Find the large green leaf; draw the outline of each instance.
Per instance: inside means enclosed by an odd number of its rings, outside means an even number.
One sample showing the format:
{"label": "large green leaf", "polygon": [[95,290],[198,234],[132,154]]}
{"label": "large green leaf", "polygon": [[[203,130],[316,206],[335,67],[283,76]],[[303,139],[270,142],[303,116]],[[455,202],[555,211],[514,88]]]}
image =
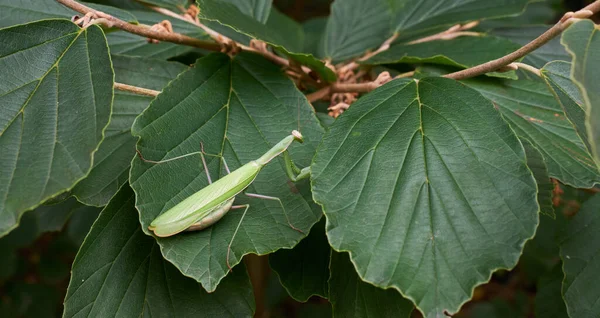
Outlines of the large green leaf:
{"label": "large green leaf", "polygon": [[586,107],[586,112],[587,116],[586,123],[589,141],[596,163],[600,168],[600,81],[598,81],[596,69],[600,63],[600,37],[597,31],[599,27],[589,20],[584,20],[573,25],[565,31],[562,38],[562,42],[573,57],[573,63],[571,76],[575,83],[580,87]]}
{"label": "large green leaf", "polygon": [[371,1],[355,0],[338,0],[333,3],[323,42],[323,51],[328,58],[338,61],[354,57],[380,45],[395,32],[403,39],[412,38],[438,32],[452,25],[463,22],[516,14],[521,12],[529,0],[499,0],[495,1],[483,0],[375,0]]}
{"label": "large green leaf", "polygon": [[274,253],[269,256],[270,265],[277,274],[281,283],[288,292],[289,295],[298,301],[305,302],[313,295],[319,296],[324,298],[328,298],[327,287],[327,282],[329,278],[329,268],[330,248],[325,235],[325,221],[324,219],[312,228],[310,234],[291,250],[283,249]]}
{"label": "large green leaf", "polygon": [[315,157],[312,167],[312,184],[315,200],[323,206],[327,221],[327,233],[331,246],[339,251],[348,251],[362,279],[384,288],[397,288],[428,317],[442,315],[446,311],[454,313],[471,297],[474,287],[488,280],[492,272],[499,268],[510,268],[516,264],[526,240],[532,237],[538,222],[537,188],[531,171],[526,167],[523,146],[489,101],[473,90],[453,80],[442,78],[427,78],[419,80],[395,80],[361,98],[330,127]]}
{"label": "large green leaf", "polygon": [[529,140],[543,155],[547,165],[550,176],[557,179],[566,184],[582,188],[589,188],[600,181],[600,174],[588,152],[585,145],[566,116],[563,110],[545,84],[539,81],[523,80],[514,81],[508,80],[477,79],[465,81],[466,84],[478,90],[482,95],[491,100],[518,135],[522,138]]}
{"label": "large green leaf", "polygon": [[[81,14],[66,7],[60,4],[55,0],[0,0],[0,27],[5,27],[44,19],[57,18],[70,18],[75,15],[81,16]],[[105,12],[125,21],[133,23],[137,23],[136,18],[126,11],[109,6],[97,4],[85,4],[101,11]]]}
{"label": "large green leaf", "polygon": [[[207,153],[223,153],[231,170],[259,157],[299,125],[305,140],[304,145],[295,144],[290,149],[291,155],[300,166],[308,166],[323,132],[308,103],[290,80],[284,76],[276,66],[254,54],[240,53],[233,61],[223,54],[213,54],[197,61],[196,65],[173,81],[136,120],[132,129],[133,135],[141,137],[137,147],[146,158],[159,160],[199,151],[201,141]],[[149,234],[147,228],[153,219],[208,184],[199,156],[191,156],[164,164],[154,165],[134,160],[130,175],[130,181],[136,193],[136,203],[144,230]],[[195,278],[209,291],[214,290],[219,282],[228,272],[226,261],[227,247],[244,210],[233,210],[216,224],[206,230],[157,239],[164,257],[175,265],[187,276]],[[265,254],[281,248],[292,248],[304,235],[290,228],[279,202],[245,198],[240,194],[238,202],[252,204],[233,243],[230,261],[232,266],[240,262],[243,255],[250,253]],[[287,179],[282,159],[275,159],[265,167],[250,187],[249,192],[279,197],[284,205],[293,225],[308,234],[310,228],[321,216],[321,210],[311,202],[307,180],[292,186]],[[224,173],[218,158],[210,157],[208,161],[213,180]]]}
{"label": "large green leaf", "polygon": [[534,176],[538,185],[538,202],[540,206],[540,212],[549,216],[555,219],[555,214],[552,200],[553,196],[554,185],[550,179],[545,161],[543,156],[539,150],[529,142],[526,140],[522,140],[527,159],[527,164]]}
{"label": "large green leaf", "polygon": [[333,317],[346,318],[373,317],[410,317],[414,307],[410,301],[402,297],[403,296],[394,289],[383,290],[361,280],[354,268],[347,253],[332,252],[331,255],[329,287],[330,299],[333,309]]}
{"label": "large green leaf", "polygon": [[[387,50],[365,61],[364,64],[382,64],[411,63],[415,64],[422,63],[428,63],[455,66],[465,68],[481,64],[501,57],[516,50],[521,47],[507,39],[491,36],[464,36],[451,40],[442,40],[432,41],[414,44],[394,44]],[[500,77],[511,77],[515,78],[514,72],[508,72],[506,73],[489,73],[492,75]]]}
{"label": "large green leaf", "polygon": [[567,224],[560,245],[560,251],[565,277],[563,283],[562,290],[570,317],[600,317],[600,302],[598,302],[600,291],[598,287],[598,274],[600,270],[600,231],[600,215],[599,211],[600,203],[600,194],[596,194],[585,202],[577,214]]}
{"label": "large green leaf", "polygon": [[140,317],[144,316],[171,317],[193,316],[198,317],[251,317],[254,310],[254,304],[251,284],[244,270],[240,269],[225,280],[214,294],[207,294],[198,283],[183,276],[175,267],[162,258],[156,242],[141,230],[134,204],[135,198],[130,186],[124,185],[101,213],[80,249],[73,264],[71,279],[65,300],[64,317],[84,316],[91,317]]}
{"label": "large green leaf", "polygon": [[[128,179],[130,163],[135,153],[135,144],[138,139],[132,136],[130,130],[136,116],[140,114],[150,103],[154,98],[116,90],[114,98],[111,122],[106,130],[106,136],[94,157],[94,165],[88,176],[76,185],[72,193],[80,201],[88,205],[103,206],[107,204],[110,199]],[[112,59],[116,82],[157,90],[160,90],[187,68],[184,64],[144,58],[113,55]]]}
{"label": "large green leaf", "polygon": [[570,77],[571,63],[562,61],[556,61],[546,64],[541,70],[541,75],[563,109],[568,118],[574,126],[577,132],[584,142],[589,150],[591,149],[588,140],[587,130],[585,124],[586,116],[583,103],[583,98],[580,90]]}
{"label": "large green leaf", "polygon": [[332,70],[325,66],[323,62],[317,59],[310,54],[298,53],[302,51],[302,42],[287,36],[288,32],[281,32],[277,29],[270,28],[242,12],[235,6],[222,0],[196,0],[201,10],[199,17],[211,21],[216,21],[223,25],[232,29],[235,31],[265,42],[280,50],[289,57],[309,67],[319,74],[325,82],[334,82],[336,77]]}
{"label": "large green leaf", "polygon": [[29,24],[0,29],[0,69],[4,70],[0,82],[0,159],[0,237],[17,226],[22,213],[34,208],[41,203],[70,189],[91,170],[93,155],[103,138],[110,117],[113,95],[113,73],[107,43],[101,28],[93,26],[83,30],[67,20],[46,20]]}

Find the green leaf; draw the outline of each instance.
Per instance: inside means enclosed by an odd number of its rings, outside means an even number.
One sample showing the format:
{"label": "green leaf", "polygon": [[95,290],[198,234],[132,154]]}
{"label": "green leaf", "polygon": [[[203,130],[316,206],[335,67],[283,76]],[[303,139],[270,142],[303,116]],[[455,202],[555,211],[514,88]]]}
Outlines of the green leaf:
{"label": "green leaf", "polygon": [[33,209],[43,202],[68,190],[87,175],[92,166],[92,157],[103,138],[104,131],[109,121],[113,96],[113,73],[107,43],[101,28],[93,26],[83,30],[67,20],[47,20],[0,30],[0,69],[4,70],[0,82],[0,160],[0,236],[4,235],[17,226],[21,216],[25,211]]}
{"label": "green leaf", "polygon": [[310,234],[291,250],[282,249],[270,255],[269,260],[271,267],[277,274],[281,283],[285,288],[290,296],[296,300],[302,302],[308,301],[311,296],[315,295],[324,298],[328,298],[327,287],[327,282],[329,278],[329,268],[330,248],[325,235],[325,221],[323,220],[312,228]]}
{"label": "green leaf", "polygon": [[138,1],[146,3],[152,5],[164,8],[166,8],[173,11],[177,13],[184,12],[185,12],[188,7],[189,1],[190,0],[136,0]]}
{"label": "green leaf", "polygon": [[[137,147],[147,159],[160,160],[199,151],[201,141],[207,153],[224,155],[231,170],[258,158],[299,125],[306,142],[290,147],[291,156],[301,167],[308,166],[322,135],[323,131],[305,98],[278,68],[258,55],[241,52],[233,61],[225,54],[212,54],[197,61],[194,67],[182,74],[166,88],[136,120],[132,129],[133,135],[141,137]],[[199,156],[191,156],[164,164],[155,165],[134,160],[130,175],[130,181],[136,193],[136,203],[144,231],[149,234],[148,226],[156,217],[187,197],[208,185]],[[163,255],[186,275],[200,281],[206,290],[213,291],[228,271],[226,261],[227,247],[244,210],[233,210],[209,229],[157,239]],[[232,266],[240,262],[243,255],[250,253],[267,254],[281,248],[291,248],[305,236],[290,227],[278,202],[246,198],[240,194],[235,201],[252,204],[232,245],[230,260]],[[279,158],[265,166],[247,192],[279,197],[282,201],[292,224],[306,233],[321,216],[321,210],[312,203],[307,180],[291,186],[286,175],[283,160]],[[208,162],[213,180],[224,173],[219,158],[209,157]]]}
{"label": "green leaf", "polygon": [[280,32],[265,25],[242,13],[237,7],[223,1],[211,0],[196,0],[201,10],[199,17],[211,21],[216,21],[223,25],[232,29],[235,31],[265,42],[280,50],[289,57],[310,68],[319,74],[325,82],[334,82],[336,77],[332,70],[325,66],[324,62],[321,61],[309,54],[299,53],[293,53],[302,51],[302,45],[303,41],[298,41],[286,36],[286,32]]}
{"label": "green leaf", "polygon": [[359,55],[371,48],[375,48],[382,44],[392,33],[390,29],[391,25],[392,13],[388,3],[383,0],[364,1],[362,0],[339,0],[332,3],[330,14],[323,37],[322,46],[323,57],[330,58],[335,62],[339,62]]}
{"label": "green leaf", "polygon": [[380,45],[394,33],[400,34],[400,43],[407,39],[424,36],[441,31],[455,24],[470,21],[516,14],[523,10],[529,0],[500,0],[496,1],[482,0],[376,0],[372,1],[352,0],[338,0],[333,3],[323,43],[323,49],[325,56],[335,61],[339,61],[354,57]]}
{"label": "green leaf", "polygon": [[563,276],[561,265],[557,264],[551,271],[543,276],[538,283],[536,288],[537,292],[535,298],[535,313],[536,317],[555,318],[563,318],[568,316],[564,300],[561,291]]}
{"label": "green leaf", "polygon": [[304,40],[303,51],[312,54],[317,58],[321,58],[325,55],[320,50],[328,19],[327,17],[316,17],[318,18],[313,18],[306,21],[302,24],[304,35]]}
{"label": "green leaf", "polygon": [[540,70],[543,78],[550,89],[563,109],[568,118],[574,126],[578,134],[584,142],[587,148],[592,150],[588,140],[587,130],[585,125],[586,117],[583,103],[583,99],[579,87],[570,79],[571,63],[560,61],[556,61],[547,64]]}
{"label": "green leaf", "polygon": [[[79,201],[88,205],[103,206],[107,204],[110,199],[128,179],[130,163],[135,153],[135,144],[138,139],[131,135],[130,129],[136,116],[140,114],[150,103],[154,99],[151,97],[115,90],[111,121],[106,131],[106,136],[94,158],[94,165],[88,176],[76,185],[72,193]],[[137,86],[160,91],[165,86],[188,67],[179,63],[150,59],[113,55],[112,59],[116,82]]]}
{"label": "green leaf", "polygon": [[19,227],[5,236],[0,241],[0,248],[13,250],[24,247],[31,244],[42,234],[48,232],[57,232],[62,230],[65,224],[73,214],[85,211],[93,210],[96,208],[87,207],[79,203],[73,198],[66,201],[53,205],[41,206],[24,214]]}
{"label": "green leaf", "polygon": [[600,238],[600,216],[598,212],[600,205],[600,194],[596,194],[584,203],[578,213],[567,223],[560,246],[560,255],[563,262],[563,269],[565,274],[562,289],[568,312],[570,317],[598,317],[600,313],[600,305],[598,301],[600,294],[597,281],[600,270],[599,246]]}
{"label": "green leaf", "polygon": [[539,225],[534,238],[526,243],[523,253],[519,261],[519,271],[523,273],[524,278],[527,283],[534,284],[544,275],[548,273],[555,266],[560,262],[558,241],[559,239],[558,235],[562,230],[566,221],[565,216],[559,212],[554,219],[549,217],[541,217]]}
{"label": "green leaf", "polygon": [[410,301],[404,298],[394,289],[383,290],[361,280],[349,258],[347,253],[332,252],[331,256],[329,288],[330,299],[333,309],[333,317],[355,318],[362,317],[410,317],[414,307]]}
{"label": "green leaf", "polygon": [[113,317],[117,316],[132,317],[150,316],[169,317],[197,316],[202,317],[251,317],[254,310],[254,304],[251,284],[244,270],[240,268],[222,283],[220,288],[214,293],[208,294],[194,281],[181,275],[174,266],[163,259],[155,241],[144,234],[140,227],[134,203],[135,199],[134,194],[129,185],[124,185],[101,213],[80,249],[73,264],[71,280],[64,303],[65,309],[63,317],[85,316],[92,317]]}
{"label": "green leaf", "polygon": [[530,0],[523,12],[516,16],[506,17],[495,19],[490,19],[482,22],[478,27],[487,30],[500,27],[511,27],[518,26],[519,28],[524,27],[528,27],[534,25],[540,25],[555,22],[557,17],[563,14],[566,11],[562,7],[562,0]]}
{"label": "green leaf", "polygon": [[566,184],[581,188],[589,188],[600,181],[600,175],[582,140],[577,134],[572,124],[565,115],[561,107],[544,83],[538,81],[524,80],[513,81],[509,80],[476,79],[463,82],[477,90],[485,97],[492,101],[520,138],[529,140],[543,155],[547,165],[550,177],[557,179]]}
{"label": "green leaf", "polygon": [[475,286],[488,281],[492,272],[500,268],[512,268],[516,263],[526,240],[532,237],[538,222],[537,188],[531,172],[525,164],[525,153],[520,142],[489,101],[473,90],[453,80],[442,78],[426,78],[419,80],[395,80],[361,98],[330,127],[314,159],[312,167],[312,186],[315,200],[322,205],[327,219],[327,233],[331,246],[338,251],[349,251],[361,279],[383,288],[397,288],[406,297],[412,300],[426,317],[441,315],[446,311],[454,314],[471,296]]}
{"label": "green leaf", "polygon": [[267,27],[273,30],[277,30],[281,35],[295,43],[291,46],[298,49],[298,51],[302,51],[304,44],[304,39],[305,35],[302,26],[291,18],[280,12],[274,8],[272,8],[271,13],[266,24]]}
{"label": "green leaf", "polygon": [[268,22],[266,21],[271,18],[272,11],[279,13],[278,11],[272,9],[272,0],[220,0],[229,3],[236,6],[241,12],[247,15],[264,24]]}
{"label": "green leaf", "polygon": [[587,118],[586,123],[589,141],[597,166],[600,167],[600,83],[597,78],[595,69],[600,62],[600,37],[597,32],[600,27],[589,20],[584,20],[574,24],[564,32],[561,41],[573,57],[573,64],[571,72],[571,77],[581,90],[586,107]]}
{"label": "green leaf", "polygon": [[[161,42],[156,44],[148,42],[147,38],[126,32],[123,31],[119,32],[112,32],[107,35],[108,40],[112,54],[118,54],[132,56],[150,57],[158,59],[166,59],[187,53],[200,50],[193,47],[181,45],[169,42]],[[153,25],[164,20],[169,20],[173,27],[174,31],[195,38],[206,40],[210,40],[210,37],[199,27],[189,22],[174,18],[155,12],[132,10],[131,12],[142,24]]]}
{"label": "green leaf", "polygon": [[527,140],[522,140],[527,159],[527,164],[533,174],[538,186],[538,192],[537,196],[540,207],[540,212],[551,217],[556,218],[552,200],[553,196],[554,185],[551,181],[544,158],[541,152]]}
{"label": "green leaf", "polygon": [[[414,44],[392,44],[389,49],[365,61],[364,64],[370,64],[374,65],[404,63],[414,64],[427,63],[454,66],[462,68],[466,68],[481,64],[501,57],[510,53],[520,48],[520,46],[506,39],[492,36],[465,36],[450,40],[442,40],[432,41]],[[514,72],[509,72],[505,73],[490,73],[489,75],[501,77],[516,78]]]}
{"label": "green leaf", "polygon": [[[62,5],[55,0],[0,0],[0,28],[44,19],[59,18],[65,18],[69,19],[75,15],[81,16],[81,14]],[[114,16],[122,20],[132,23],[137,23],[137,19],[133,15],[126,11],[109,6],[97,4],[85,4],[91,7]]]}

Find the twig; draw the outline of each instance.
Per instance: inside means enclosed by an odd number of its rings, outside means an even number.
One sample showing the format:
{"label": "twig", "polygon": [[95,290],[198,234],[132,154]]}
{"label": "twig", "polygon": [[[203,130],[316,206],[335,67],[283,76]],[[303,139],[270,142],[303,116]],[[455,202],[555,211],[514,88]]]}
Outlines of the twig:
{"label": "twig", "polygon": [[148,96],[155,97],[161,92],[149,89],[143,88],[115,82],[114,85],[114,89],[130,92],[135,94]]}
{"label": "twig", "polygon": [[339,74],[343,74],[353,70],[359,67],[360,65],[357,61],[364,61],[384,51],[388,50],[392,42],[396,40],[399,35],[398,33],[394,33],[391,37],[386,40],[378,49],[372,52],[367,53],[360,58],[356,61],[350,62],[350,63],[340,68],[338,71]]}
{"label": "twig", "polygon": [[[200,28],[214,40],[222,45],[229,43],[234,41],[222,35],[203,24],[196,18],[189,19],[186,15],[179,14],[167,9],[145,4],[148,8],[164,15],[178,19],[192,24]],[[267,50],[262,50],[253,46],[249,46],[238,43],[235,44],[243,50],[257,53],[274,63],[288,68],[290,65],[289,61]],[[302,69],[305,73],[309,73],[311,70],[307,67],[303,66]]]}
{"label": "twig", "polygon": [[151,29],[150,27],[142,25],[134,25],[105,13],[86,6],[73,0],[55,0],[61,4],[85,15],[90,13],[94,15],[99,19],[105,19],[107,26],[111,27],[115,27],[125,31],[145,37],[153,39],[191,46],[213,51],[219,51],[221,48],[219,44],[194,38],[178,33],[174,33],[158,32]]}
{"label": "twig", "polygon": [[464,36],[481,36],[482,34],[477,32],[473,32],[465,31],[474,27],[478,25],[480,21],[474,21],[463,25],[457,24],[442,32],[419,39],[407,43],[410,44],[415,44],[427,42],[437,40],[448,40],[453,39],[457,37]]}
{"label": "twig", "polygon": [[575,13],[571,12],[566,13],[554,26],[535,39],[519,49],[503,57],[460,71],[445,75],[444,77],[460,80],[477,76],[500,69],[510,64],[542,46],[560,34],[574,22],[579,19],[585,19],[600,11],[600,0],[596,0],[596,1]]}
{"label": "twig", "polygon": [[538,76],[539,77],[541,77],[541,73],[540,70],[530,65],[523,63],[518,62],[514,62],[510,64],[509,65],[509,66],[512,65],[516,67],[518,69],[522,69],[532,73]]}
{"label": "twig", "polygon": [[[318,100],[324,99],[329,96],[336,93],[366,93],[371,91],[392,80],[392,78],[389,72],[383,72],[379,74],[376,80],[367,82],[359,83],[334,83],[321,89],[317,91],[307,95],[307,99],[311,102]],[[410,77],[415,72],[409,72],[411,75],[405,75]]]}

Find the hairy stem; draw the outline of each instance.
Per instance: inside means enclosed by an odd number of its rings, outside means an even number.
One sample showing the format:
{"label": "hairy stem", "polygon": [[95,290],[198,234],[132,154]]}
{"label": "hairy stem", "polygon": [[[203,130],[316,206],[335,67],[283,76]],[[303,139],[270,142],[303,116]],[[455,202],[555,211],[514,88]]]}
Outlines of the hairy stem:
{"label": "hairy stem", "polygon": [[114,85],[114,89],[124,91],[130,92],[135,94],[148,96],[155,97],[160,93],[159,91],[143,88],[115,82]]}
{"label": "hairy stem", "polygon": [[94,9],[72,0],[55,0],[65,6],[70,8],[84,15],[90,13],[94,15],[99,19],[103,19],[103,24],[109,27],[115,27],[130,33],[153,39],[200,48],[212,51],[220,51],[221,47],[218,43],[207,41],[205,41],[177,33],[160,32],[152,30],[147,26],[139,25],[135,25],[119,19],[100,11]]}
{"label": "hairy stem", "polygon": [[596,1],[575,13],[571,12],[566,13],[554,26],[535,39],[519,49],[505,56],[476,66],[463,70],[445,75],[444,77],[460,80],[482,75],[486,73],[498,70],[509,65],[510,64],[542,46],[560,34],[577,19],[582,19],[587,18],[600,11],[600,0],[596,0]]}
{"label": "hairy stem", "polygon": [[514,62],[508,65],[510,66],[514,66],[518,69],[522,69],[536,75],[536,76],[541,77],[541,73],[540,70],[530,65],[523,63],[518,62]]}

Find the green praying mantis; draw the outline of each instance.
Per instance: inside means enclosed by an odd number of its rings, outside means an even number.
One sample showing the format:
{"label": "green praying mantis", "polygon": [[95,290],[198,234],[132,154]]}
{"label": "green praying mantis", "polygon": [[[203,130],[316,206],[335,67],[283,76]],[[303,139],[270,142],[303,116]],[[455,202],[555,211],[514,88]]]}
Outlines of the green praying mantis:
{"label": "green praying mantis", "polygon": [[[278,201],[291,228],[302,233],[304,233],[292,225],[283,204],[279,198],[259,194],[245,193],[244,190],[251,185],[263,167],[282,153],[286,172],[292,183],[310,176],[310,166],[301,169],[294,164],[287,150],[294,141],[301,143],[304,141],[302,134],[297,130],[293,130],[290,135],[284,138],[258,159],[251,161],[231,172],[228,167],[224,157],[220,155],[210,155],[205,153],[201,143],[201,152],[196,152],[160,161],[145,160],[140,151],[136,150],[141,161],[157,164],[172,161],[193,155],[200,155],[209,185],[188,197],[154,219],[148,228],[158,237],[167,237],[186,231],[196,231],[206,229],[217,222],[232,209],[245,209],[230,241],[228,247],[226,262],[230,271],[229,259],[232,244],[250,205],[233,205],[236,196],[243,192],[247,197]],[[213,183],[211,179],[204,155],[218,157],[223,160],[224,166],[228,174]]]}

